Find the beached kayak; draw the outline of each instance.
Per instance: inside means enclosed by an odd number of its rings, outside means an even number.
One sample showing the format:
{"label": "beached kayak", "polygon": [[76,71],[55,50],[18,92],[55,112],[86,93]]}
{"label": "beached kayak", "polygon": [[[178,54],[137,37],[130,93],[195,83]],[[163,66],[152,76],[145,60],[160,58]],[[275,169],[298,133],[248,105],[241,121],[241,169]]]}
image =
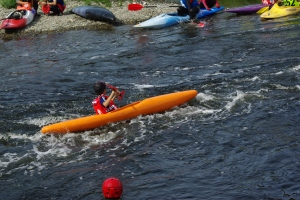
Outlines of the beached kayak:
{"label": "beached kayak", "polygon": [[116,18],[114,14],[110,11],[104,8],[96,6],[80,6],[72,9],[72,12],[84,18],[96,21],[113,22],[117,21],[116,20]]}
{"label": "beached kayak", "polygon": [[[179,23],[188,22],[190,19],[189,15],[181,16],[179,16],[177,12],[172,13],[162,14],[150,19],[140,23],[134,26],[134,27],[139,28],[149,28],[156,29],[163,28],[175,25]],[[212,10],[201,9],[199,13],[197,14],[196,18],[199,19],[200,19],[204,17],[209,16],[225,9],[224,8],[222,5],[220,8],[216,8],[216,7],[210,9]]]}
{"label": "beached kayak", "polygon": [[16,10],[12,12],[5,18],[1,24],[1,29],[18,29],[23,28],[32,22],[34,17],[36,13],[36,11],[30,7],[31,6],[26,4],[23,6],[18,6]]}
{"label": "beached kayak", "polygon": [[227,12],[239,14],[251,14],[255,13],[261,9],[265,7],[268,7],[272,5],[260,4],[253,4],[255,5],[251,5],[240,7],[230,9],[226,9],[225,12]]}
{"label": "beached kayak", "polygon": [[260,15],[261,18],[266,19],[270,19],[284,17],[290,15],[296,14],[300,12],[300,6],[280,6],[276,3],[275,3],[272,8],[268,11],[267,11]]}
{"label": "beached kayak", "polygon": [[126,120],[131,119],[140,115],[147,115],[151,114],[158,113],[168,110],[174,107],[182,104],[194,98],[197,94],[197,90],[189,90],[185,91],[167,94],[145,99],[141,101],[135,102],[128,105],[106,114],[100,115],[93,115],[76,119],[66,121],[46,126],[42,128],[41,132],[45,134],[48,133],[61,134],[65,134],[71,132],[78,132],[82,131],[91,130],[108,124],[109,123],[117,122]]}

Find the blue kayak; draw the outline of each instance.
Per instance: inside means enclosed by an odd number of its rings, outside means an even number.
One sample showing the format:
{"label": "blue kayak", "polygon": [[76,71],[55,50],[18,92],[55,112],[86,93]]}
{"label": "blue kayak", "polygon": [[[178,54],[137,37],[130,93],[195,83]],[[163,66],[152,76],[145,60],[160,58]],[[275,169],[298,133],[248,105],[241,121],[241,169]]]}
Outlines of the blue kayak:
{"label": "blue kayak", "polygon": [[[150,19],[140,23],[136,25],[134,25],[134,27],[139,28],[147,28],[156,29],[163,28],[175,25],[179,23],[181,23],[188,22],[190,19],[189,15],[181,16],[176,12],[172,13],[170,13],[162,14]],[[219,8],[214,7],[210,9],[212,10],[200,9],[200,12],[196,15],[196,19],[200,19],[218,12],[224,10],[224,6],[222,6]]]}

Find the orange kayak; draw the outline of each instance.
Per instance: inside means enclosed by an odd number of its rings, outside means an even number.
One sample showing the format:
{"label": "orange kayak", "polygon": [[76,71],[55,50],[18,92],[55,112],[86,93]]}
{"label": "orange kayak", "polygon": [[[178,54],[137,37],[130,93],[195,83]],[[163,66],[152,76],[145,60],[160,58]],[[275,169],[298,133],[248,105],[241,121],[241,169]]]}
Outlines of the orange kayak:
{"label": "orange kayak", "polygon": [[119,109],[106,114],[100,115],[93,115],[89,116],[66,121],[46,126],[41,129],[41,132],[45,134],[47,133],[64,134],[71,132],[78,132],[82,131],[91,130],[108,124],[109,123],[117,122],[126,120],[131,119],[140,115],[147,115],[162,112],[170,109],[174,107],[182,104],[194,98],[197,94],[197,90],[189,90],[185,91],[167,94],[149,98],[129,104],[129,105],[119,108]]}

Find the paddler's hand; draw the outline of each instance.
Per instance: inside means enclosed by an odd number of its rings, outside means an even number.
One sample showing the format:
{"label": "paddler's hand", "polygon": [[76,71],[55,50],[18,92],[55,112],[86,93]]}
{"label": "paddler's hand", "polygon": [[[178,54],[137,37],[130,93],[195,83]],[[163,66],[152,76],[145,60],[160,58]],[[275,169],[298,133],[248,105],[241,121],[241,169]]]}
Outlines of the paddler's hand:
{"label": "paddler's hand", "polygon": [[118,89],[115,89],[111,91],[113,92],[115,96],[119,96],[121,93]]}
{"label": "paddler's hand", "polygon": [[109,97],[112,101],[113,100],[117,97],[117,92],[113,90],[112,91]]}
{"label": "paddler's hand", "polygon": [[118,96],[122,93],[118,90],[115,91],[117,96]]}

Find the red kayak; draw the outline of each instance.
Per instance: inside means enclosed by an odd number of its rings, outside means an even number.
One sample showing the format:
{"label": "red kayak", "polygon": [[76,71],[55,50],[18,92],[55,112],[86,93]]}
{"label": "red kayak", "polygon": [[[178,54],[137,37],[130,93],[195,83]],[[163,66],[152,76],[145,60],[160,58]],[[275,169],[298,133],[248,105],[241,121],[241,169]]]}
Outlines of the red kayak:
{"label": "red kayak", "polygon": [[35,10],[31,8],[30,4],[28,3],[29,4],[25,4],[22,6],[18,6],[16,10],[12,12],[5,18],[4,18],[0,28],[3,29],[18,29],[22,28],[26,26],[30,23],[32,22],[36,12]]}

